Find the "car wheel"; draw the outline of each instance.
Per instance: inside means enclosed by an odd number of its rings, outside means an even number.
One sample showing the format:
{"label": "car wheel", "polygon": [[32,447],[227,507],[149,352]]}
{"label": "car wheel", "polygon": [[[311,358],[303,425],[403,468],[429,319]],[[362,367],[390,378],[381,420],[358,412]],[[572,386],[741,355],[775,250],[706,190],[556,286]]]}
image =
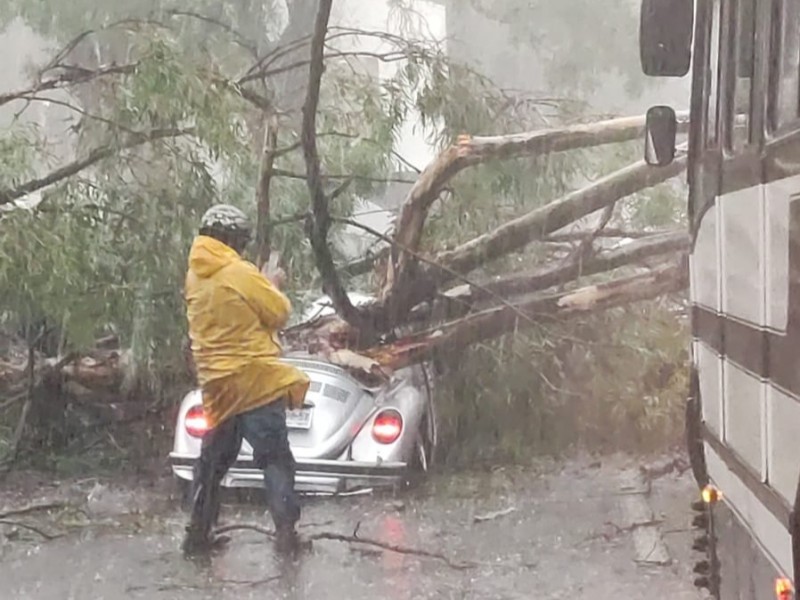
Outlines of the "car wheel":
{"label": "car wheel", "polygon": [[414,450],[409,462],[409,466],[406,483],[410,486],[415,486],[421,483],[425,478],[434,464],[438,434],[436,418],[435,412],[431,403],[420,423]]}

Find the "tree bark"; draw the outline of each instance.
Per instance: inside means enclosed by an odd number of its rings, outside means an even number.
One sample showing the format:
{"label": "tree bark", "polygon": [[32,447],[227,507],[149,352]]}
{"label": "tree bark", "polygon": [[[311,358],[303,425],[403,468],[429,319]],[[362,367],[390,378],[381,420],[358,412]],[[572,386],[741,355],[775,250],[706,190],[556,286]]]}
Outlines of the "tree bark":
{"label": "tree bark", "polygon": [[[443,309],[415,309],[411,315],[411,321],[418,322],[428,320],[438,313],[439,318],[453,318],[461,316],[474,309],[476,304],[483,302],[491,302],[494,295],[510,298],[539,292],[575,281],[581,277],[612,271],[621,267],[634,266],[648,259],[668,257],[673,260],[676,254],[684,254],[689,250],[690,239],[687,233],[680,231],[670,233],[660,234],[640,239],[615,249],[599,253],[581,262],[542,267],[528,272],[498,277],[482,282],[479,287],[468,284],[460,285],[443,293]],[[487,294],[487,290],[493,294]]]}
{"label": "tree bark", "polygon": [[[461,136],[456,145],[446,149],[425,169],[409,192],[402,206],[394,238],[400,246],[414,250],[418,250],[429,209],[440,194],[444,185],[458,173],[468,167],[484,163],[490,160],[501,160],[519,157],[536,157],[550,153],[598,146],[641,138],[645,131],[645,116],[637,116],[610,120],[555,129],[500,136],[479,137]],[[387,267],[386,285],[382,295],[391,305],[393,296],[408,283],[410,266],[415,262],[406,253],[394,251]],[[688,127],[687,115],[682,114],[682,131]]]}
{"label": "tree bark", "polygon": [[442,269],[427,265],[418,269],[413,285],[407,285],[402,289],[396,290],[392,298],[395,302],[390,311],[394,322],[399,322],[415,305],[432,298],[438,289],[453,280],[452,271],[467,273],[498,258],[522,249],[532,242],[545,239],[549,235],[576,221],[610,205],[627,196],[664,182],[684,171],[686,167],[686,155],[679,157],[668,167],[651,167],[642,162],[635,163],[603,178],[586,187],[570,193],[560,199],[503,224],[495,229],[455,248],[437,255],[434,261],[446,268]]}
{"label": "tree bark", "polygon": [[[558,294],[539,294],[515,304],[513,309],[506,306],[492,308],[446,323],[432,330],[406,337],[392,344],[366,351],[361,354],[377,362],[381,367],[395,370],[431,358],[434,352],[448,352],[457,353],[472,344],[497,337],[514,330],[609,309],[683,290],[688,286],[688,265],[685,257],[677,264],[671,264],[645,274],[613,280],[606,283],[593,285],[574,291]],[[527,318],[520,318],[520,313],[524,314]]]}
{"label": "tree bark", "polygon": [[260,269],[269,261],[271,249],[270,192],[278,133],[277,128],[277,118],[273,115],[265,115],[265,128],[260,171],[256,195],[257,217],[256,237],[257,253],[256,263]]}
{"label": "tree bark", "polygon": [[606,176],[591,184],[541,208],[536,209],[454,249],[440,254],[438,258],[444,265],[461,272],[467,272],[485,263],[522,248],[534,241],[542,239],[546,236],[621,199],[664,182],[682,173],[686,167],[686,157],[682,156],[666,167],[651,167],[641,161]]}

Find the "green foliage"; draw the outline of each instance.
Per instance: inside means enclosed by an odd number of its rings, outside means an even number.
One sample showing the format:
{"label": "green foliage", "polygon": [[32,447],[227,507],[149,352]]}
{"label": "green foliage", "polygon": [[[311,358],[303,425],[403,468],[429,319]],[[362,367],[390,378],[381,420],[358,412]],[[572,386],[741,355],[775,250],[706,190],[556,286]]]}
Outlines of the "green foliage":
{"label": "green foliage", "polygon": [[40,145],[35,128],[17,125],[10,128],[3,137],[0,137],[0,155],[3,159],[0,163],[0,182],[6,187],[13,187],[29,179],[33,174],[32,168],[34,157]]}
{"label": "green foliage", "polygon": [[[684,183],[679,181],[672,181],[641,192],[622,200],[618,205],[617,212],[619,223],[634,231],[678,228],[687,222],[687,205],[688,189]],[[594,170],[591,176],[596,177],[631,164],[641,159],[642,151],[640,142],[630,142],[618,145],[613,151],[608,149],[593,153],[595,159],[592,163]]]}
{"label": "green foliage", "polygon": [[[181,286],[185,270],[186,254],[203,210],[216,201],[234,202],[255,216],[254,196],[260,160],[254,125],[263,117],[245,102],[222,69],[236,62],[239,73],[248,64],[245,52],[229,38],[227,48],[205,44],[198,48],[185,33],[155,25],[140,24],[122,39],[127,61],[138,65],[132,74],[79,88],[70,103],[76,107],[76,152],[81,156],[93,148],[119,144],[136,132],[191,127],[194,134],[140,146],[102,161],[76,178],[63,181],[45,190],[42,203],[33,211],[12,210],[0,216],[0,254],[1,312],[11,328],[44,320],[61,328],[67,348],[83,349],[101,333],[113,329],[134,352],[137,373],[147,377],[176,360],[184,326]],[[331,175],[330,190],[342,183],[340,176],[355,177],[351,186],[337,198],[332,212],[345,217],[351,213],[356,198],[378,193],[393,167],[391,148],[404,117],[418,98],[414,87],[442,68],[444,57],[434,50],[414,51],[412,42],[406,45],[418,71],[413,80],[402,76],[383,85],[357,73],[347,64],[330,62],[322,90],[319,141],[325,171]],[[299,132],[290,119],[281,123],[278,147],[283,149],[274,168],[297,177],[275,177],[272,186],[272,218],[277,222],[308,210],[308,191],[302,176],[306,169],[298,144]],[[7,189],[48,168],[32,133],[17,128],[0,135],[0,180]],[[295,220],[273,228],[273,244],[285,257],[296,292],[314,285],[314,262],[300,222]],[[93,35],[81,43],[92,44]],[[217,35],[220,28],[208,26]]]}
{"label": "green foliage", "polygon": [[688,381],[688,324],[670,302],[624,308],[588,318],[583,323],[556,325],[528,333],[511,334],[490,343],[471,348],[453,362],[437,395],[445,461],[451,464],[493,463],[506,461],[525,462],[537,454],[557,454],[582,449],[609,451],[654,451],[680,442],[683,429],[683,412]]}
{"label": "green foliage", "polygon": [[[181,292],[188,250],[202,212],[214,202],[232,202],[255,216],[255,189],[259,174],[263,114],[244,100],[232,81],[252,64],[248,39],[263,53],[281,32],[260,35],[276,8],[272,2],[219,3],[203,0],[191,7],[231,25],[238,33],[190,18],[166,18],[166,11],[186,3],[143,0],[125,4],[76,1],[13,0],[0,8],[0,24],[17,15],[60,43],[91,26],[104,26],[126,17],[162,19],[163,23],[130,22],[90,36],[75,51],[74,61],[91,60],[96,50],[104,59],[137,64],[134,73],[76,88],[68,99],[75,105],[75,153],[83,157],[94,148],[119,145],[132,135],[157,129],[192,128],[193,134],[137,146],[44,190],[39,207],[0,212],[0,324],[9,330],[44,321],[61,329],[65,349],[86,349],[100,333],[116,332],[135,355],[133,378],[157,390],[175,374],[185,327]],[[611,444],[601,432],[630,427],[634,446],[672,437],[682,380],[675,374],[665,382],[635,376],[684,361],[685,327],[662,305],[595,317],[578,326],[561,326],[513,336],[469,350],[457,370],[446,377],[440,403],[447,421],[446,438],[451,460],[518,458],[532,451],[554,452],[578,443]],[[435,145],[445,147],[462,133],[488,136],[577,120],[586,106],[511,98],[479,73],[448,61],[438,45],[393,41],[407,59],[394,78],[379,84],[342,61],[329,61],[323,83],[317,136],[329,192],[351,176],[353,180],[330,208],[336,216],[349,217],[358,199],[381,194],[397,163],[391,151],[405,118],[416,110]],[[425,249],[432,251],[458,244],[553,199],[578,185],[639,158],[634,144],[607,149],[488,164],[458,175],[426,227]],[[294,300],[317,284],[312,254],[299,216],[310,209],[297,114],[281,115],[271,201],[272,242],[287,262]],[[37,130],[18,127],[0,132],[0,187],[11,188],[51,168]],[[668,226],[684,218],[680,195],[665,186],[622,203],[614,224],[639,228]],[[627,42],[618,40],[591,54],[596,62],[565,64],[573,38],[560,20],[545,43],[559,49],[549,67],[553,76],[568,70],[582,90],[597,84],[598,65],[610,62]],[[548,255],[539,247],[489,266],[489,272],[538,264]],[[283,83],[275,78],[251,87],[271,98]],[[562,14],[556,3],[538,2],[536,8]],[[475,437],[477,447],[465,447],[462,439]]]}
{"label": "green foliage", "polygon": [[[276,20],[278,14],[275,0],[238,0],[234,2],[221,2],[214,0],[194,0],[188,4],[179,0],[129,0],[125,2],[99,2],[95,0],[73,0],[66,2],[55,0],[6,0],[0,7],[0,28],[15,17],[20,17],[42,34],[64,42],[85,31],[128,20],[168,17],[175,10],[200,14],[227,24],[231,30],[237,31],[244,41],[252,41],[253,45],[262,50],[264,45],[269,43],[264,34]],[[176,15],[182,32],[196,43],[199,37],[206,38],[219,32],[185,15]]]}

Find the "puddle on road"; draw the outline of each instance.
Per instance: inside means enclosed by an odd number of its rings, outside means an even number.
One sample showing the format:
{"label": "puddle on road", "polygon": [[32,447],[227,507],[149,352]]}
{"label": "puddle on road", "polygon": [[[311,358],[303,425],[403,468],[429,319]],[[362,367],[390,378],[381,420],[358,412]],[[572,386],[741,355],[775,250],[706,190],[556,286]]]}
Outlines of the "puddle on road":
{"label": "puddle on road", "polygon": [[[617,507],[615,470],[568,468],[558,473],[540,470],[509,469],[486,474],[435,478],[421,489],[401,495],[381,494],[331,499],[313,498],[306,502],[302,522],[304,536],[330,531],[350,536],[358,526],[358,535],[391,545],[441,554],[446,560],[387,551],[366,545],[318,539],[312,551],[293,561],[277,558],[267,537],[254,531],[233,531],[231,546],[205,566],[184,560],[178,550],[187,516],[174,508],[155,514],[118,515],[100,527],[87,527],[64,538],[42,544],[23,540],[3,543],[0,558],[0,577],[6,597],[42,600],[117,598],[177,599],[228,598],[283,598],[297,600],[327,598],[411,600],[421,598],[541,598],[569,596],[591,589],[596,599],[643,595],[695,600],[694,589],[670,570],[645,575],[633,562],[632,545],[623,538],[610,540],[591,535],[601,530]],[[268,524],[263,506],[235,502],[224,507],[222,522]]]}

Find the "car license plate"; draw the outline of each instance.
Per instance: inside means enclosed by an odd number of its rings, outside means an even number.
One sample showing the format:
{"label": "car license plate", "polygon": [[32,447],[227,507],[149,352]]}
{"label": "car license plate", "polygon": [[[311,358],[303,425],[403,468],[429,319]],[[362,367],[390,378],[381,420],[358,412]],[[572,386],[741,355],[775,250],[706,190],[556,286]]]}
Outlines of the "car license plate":
{"label": "car license plate", "polygon": [[288,410],[286,414],[286,419],[287,427],[295,429],[310,429],[311,421],[312,408],[301,408],[303,409]]}

